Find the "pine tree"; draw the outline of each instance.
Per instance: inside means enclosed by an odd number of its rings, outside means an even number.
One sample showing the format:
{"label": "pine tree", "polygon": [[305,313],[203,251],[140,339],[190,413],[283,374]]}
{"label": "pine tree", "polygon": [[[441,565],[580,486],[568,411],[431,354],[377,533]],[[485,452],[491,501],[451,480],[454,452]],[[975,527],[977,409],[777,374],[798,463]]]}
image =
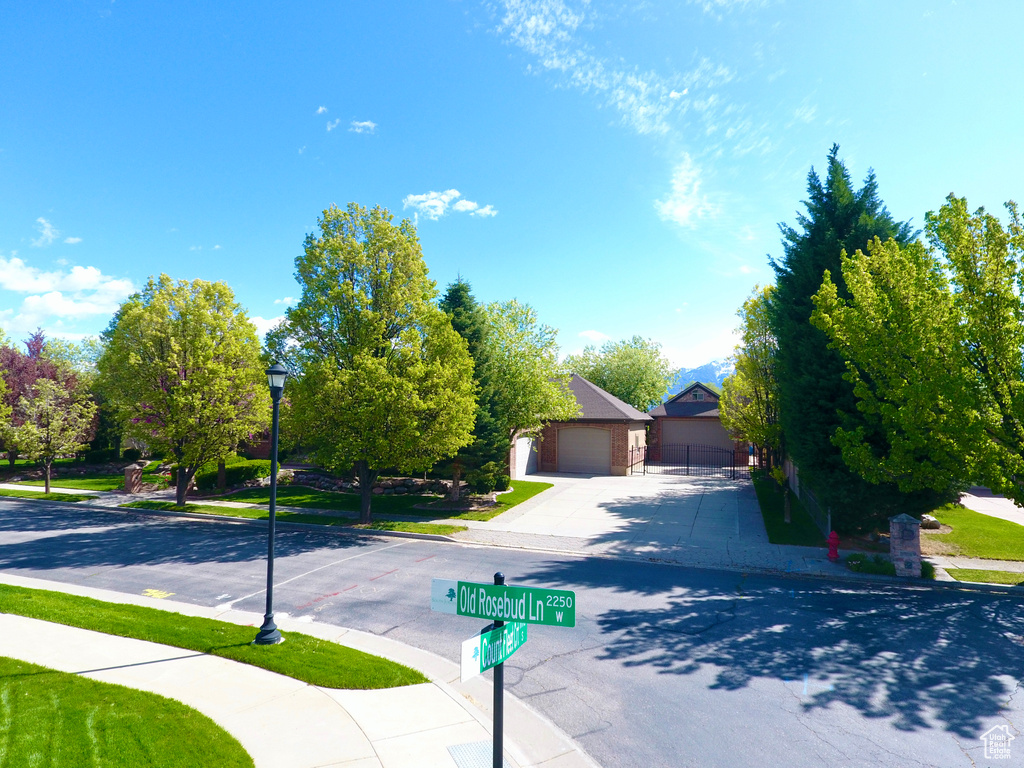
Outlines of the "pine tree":
{"label": "pine tree", "polygon": [[493,463],[499,466],[503,473],[507,457],[507,441],[494,415],[493,387],[490,382],[490,358],[485,342],[487,330],[486,318],[482,309],[473,296],[469,284],[460,278],[451,283],[439,304],[440,309],[449,315],[454,329],[466,342],[474,364],[474,382],[477,390],[478,404],[473,430],[473,441],[462,449],[444,465],[444,469],[452,475],[453,481],[451,499],[459,499],[461,478],[466,474],[478,472],[487,464]]}
{"label": "pine tree", "polygon": [[828,337],[809,321],[814,308],[813,299],[828,269],[842,298],[848,297],[841,269],[841,253],[865,249],[874,236],[906,245],[917,237],[909,222],[895,222],[879,198],[876,177],[870,170],[861,190],[854,191],[847,168],[838,157],[838,146],[834,144],[828,156],[828,171],[824,185],[812,167],[808,177],[807,213],[797,215],[800,231],[782,223],[784,258],[772,262],[778,281],[769,309],[770,320],[778,345],[778,380],[780,419],[788,453],[800,471],[801,477],[815,492],[820,503],[831,508],[834,527],[840,530],[861,530],[884,525],[889,516],[903,512],[921,514],[946,500],[949,494],[932,491],[901,493],[894,483],[871,484],[847,467],[832,439],[839,427],[848,430],[863,427],[874,440],[885,440],[884,434],[857,409],[853,386],[844,379],[846,361],[830,347]]}

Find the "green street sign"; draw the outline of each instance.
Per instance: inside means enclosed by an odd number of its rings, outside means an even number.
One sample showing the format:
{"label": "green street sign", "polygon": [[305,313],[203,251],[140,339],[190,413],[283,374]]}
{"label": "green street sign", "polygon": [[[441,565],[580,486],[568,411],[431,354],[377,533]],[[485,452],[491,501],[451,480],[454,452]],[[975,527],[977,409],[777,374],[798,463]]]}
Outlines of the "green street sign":
{"label": "green street sign", "polygon": [[575,627],[575,592],[566,590],[486,584],[440,579],[432,579],[431,608],[436,611],[470,617],[510,622],[518,622],[567,627]]}
{"label": "green street sign", "polygon": [[463,682],[505,661],[527,641],[527,624],[518,622],[512,622],[474,637],[463,642],[461,658],[461,678]]}

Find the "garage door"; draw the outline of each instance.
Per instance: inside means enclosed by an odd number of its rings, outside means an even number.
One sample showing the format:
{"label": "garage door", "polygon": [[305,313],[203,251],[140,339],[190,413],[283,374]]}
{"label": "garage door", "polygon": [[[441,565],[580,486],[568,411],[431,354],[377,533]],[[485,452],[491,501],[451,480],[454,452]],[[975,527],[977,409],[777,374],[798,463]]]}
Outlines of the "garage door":
{"label": "garage door", "polygon": [[581,427],[559,429],[557,441],[558,471],[572,473],[601,474],[610,474],[611,462],[611,431],[605,429]]}
{"label": "garage door", "polygon": [[662,445],[706,445],[729,449],[733,449],[733,442],[719,420],[712,419],[702,420],[667,420],[662,423]]}

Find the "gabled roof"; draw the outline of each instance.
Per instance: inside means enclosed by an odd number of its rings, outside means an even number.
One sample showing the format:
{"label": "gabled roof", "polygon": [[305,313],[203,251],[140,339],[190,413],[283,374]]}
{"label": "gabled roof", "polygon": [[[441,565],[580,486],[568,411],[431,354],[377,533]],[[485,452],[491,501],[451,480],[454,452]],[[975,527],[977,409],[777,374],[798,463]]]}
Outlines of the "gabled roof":
{"label": "gabled roof", "polygon": [[573,374],[569,386],[582,412],[575,420],[602,421],[651,421],[651,417],[619,399],[591,382],[578,375]]}
{"label": "gabled roof", "polygon": [[[718,406],[719,394],[709,387],[698,382],[694,382],[665,403],[651,410],[648,414],[652,417],[698,418],[721,419]],[[698,388],[705,393],[705,399],[701,401],[686,400],[687,396]]]}

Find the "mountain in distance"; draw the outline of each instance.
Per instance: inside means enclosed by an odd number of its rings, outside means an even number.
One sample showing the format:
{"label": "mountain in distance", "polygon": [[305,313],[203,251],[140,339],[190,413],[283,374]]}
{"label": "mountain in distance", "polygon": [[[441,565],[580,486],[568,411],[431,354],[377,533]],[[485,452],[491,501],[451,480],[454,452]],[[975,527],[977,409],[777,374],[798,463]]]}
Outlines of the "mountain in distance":
{"label": "mountain in distance", "polygon": [[681,369],[677,374],[670,387],[669,397],[679,393],[683,388],[692,382],[696,381],[707,384],[715,384],[720,388],[725,378],[733,373],[734,367],[732,360],[727,358],[710,362],[698,367]]}

